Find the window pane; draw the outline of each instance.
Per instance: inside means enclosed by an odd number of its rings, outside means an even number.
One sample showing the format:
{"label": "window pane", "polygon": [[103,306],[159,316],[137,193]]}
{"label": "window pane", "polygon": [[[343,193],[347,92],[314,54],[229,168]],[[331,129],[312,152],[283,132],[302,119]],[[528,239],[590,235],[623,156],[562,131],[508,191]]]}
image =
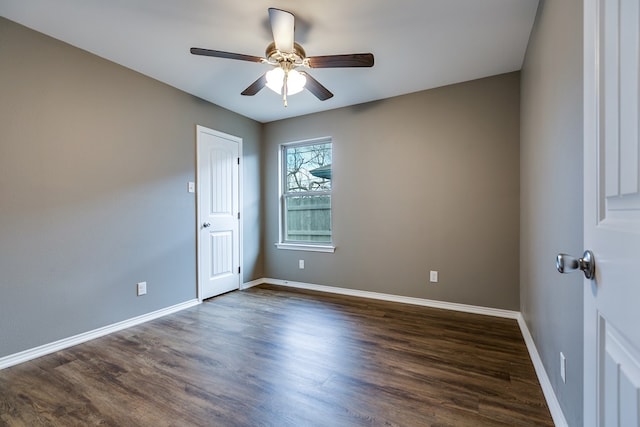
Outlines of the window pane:
{"label": "window pane", "polygon": [[285,196],[286,227],[285,236],[285,241],[304,242],[331,243],[331,195],[321,195],[311,196],[307,195],[305,196]]}
{"label": "window pane", "polygon": [[324,143],[320,144],[288,147],[285,148],[286,173],[285,186],[285,192],[329,191],[331,188],[331,164],[332,160],[331,151],[331,143]]}

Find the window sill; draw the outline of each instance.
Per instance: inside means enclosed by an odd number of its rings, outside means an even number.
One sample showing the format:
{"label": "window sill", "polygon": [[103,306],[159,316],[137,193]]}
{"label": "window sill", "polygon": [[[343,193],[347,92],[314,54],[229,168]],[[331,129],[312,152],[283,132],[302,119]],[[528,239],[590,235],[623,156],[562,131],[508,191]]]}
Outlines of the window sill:
{"label": "window sill", "polygon": [[304,251],[315,252],[334,253],[336,248],[330,245],[318,245],[304,244],[282,243],[275,243],[275,245],[278,249],[291,250]]}

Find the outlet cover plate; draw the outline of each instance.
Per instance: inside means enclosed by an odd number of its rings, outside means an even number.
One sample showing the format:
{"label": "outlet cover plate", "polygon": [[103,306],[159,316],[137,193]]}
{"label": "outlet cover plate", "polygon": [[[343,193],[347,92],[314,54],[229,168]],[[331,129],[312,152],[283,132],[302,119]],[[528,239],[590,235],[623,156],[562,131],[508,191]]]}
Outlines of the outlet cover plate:
{"label": "outlet cover plate", "polygon": [[439,282],[438,281],[438,271],[430,271],[430,282],[435,283]]}
{"label": "outlet cover plate", "polygon": [[138,282],[137,285],[137,294],[138,296],[145,295],[147,292],[147,282]]}

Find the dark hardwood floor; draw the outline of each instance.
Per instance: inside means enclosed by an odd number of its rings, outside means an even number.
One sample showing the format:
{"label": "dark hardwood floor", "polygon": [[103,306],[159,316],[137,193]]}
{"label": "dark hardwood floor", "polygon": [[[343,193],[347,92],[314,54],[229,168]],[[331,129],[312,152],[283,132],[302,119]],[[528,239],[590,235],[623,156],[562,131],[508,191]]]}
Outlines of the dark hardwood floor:
{"label": "dark hardwood floor", "polygon": [[516,321],[393,303],[263,285],[208,300],[202,305],[0,371],[0,425],[9,426],[322,426],[553,426],[550,415]]}

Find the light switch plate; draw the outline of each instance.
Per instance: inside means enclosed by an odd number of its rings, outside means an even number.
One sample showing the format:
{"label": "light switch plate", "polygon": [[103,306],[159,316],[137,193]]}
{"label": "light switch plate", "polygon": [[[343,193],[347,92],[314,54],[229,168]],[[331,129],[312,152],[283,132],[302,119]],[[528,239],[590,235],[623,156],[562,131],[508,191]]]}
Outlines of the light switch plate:
{"label": "light switch plate", "polygon": [[188,192],[190,193],[194,193],[195,191],[195,182],[190,182],[192,181],[188,182]]}

